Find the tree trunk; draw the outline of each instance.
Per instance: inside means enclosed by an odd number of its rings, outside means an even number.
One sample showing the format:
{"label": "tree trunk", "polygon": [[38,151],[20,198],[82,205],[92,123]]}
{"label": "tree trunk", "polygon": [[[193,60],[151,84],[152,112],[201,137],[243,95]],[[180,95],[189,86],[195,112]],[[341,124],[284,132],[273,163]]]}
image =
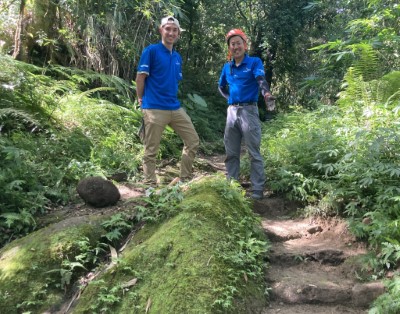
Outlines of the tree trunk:
{"label": "tree trunk", "polygon": [[21,37],[23,25],[24,14],[26,2],[26,0],[21,0],[19,12],[19,17],[18,22],[15,33],[14,40],[14,50],[13,55],[12,55],[14,59],[21,60],[22,58],[22,42]]}

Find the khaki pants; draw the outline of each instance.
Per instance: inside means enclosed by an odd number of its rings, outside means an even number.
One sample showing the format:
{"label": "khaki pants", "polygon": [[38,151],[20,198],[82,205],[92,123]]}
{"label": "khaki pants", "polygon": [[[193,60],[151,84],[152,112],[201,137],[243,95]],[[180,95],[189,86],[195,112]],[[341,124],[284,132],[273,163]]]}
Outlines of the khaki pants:
{"label": "khaki pants", "polygon": [[154,183],[157,181],[155,172],[156,166],[156,159],[161,139],[162,134],[168,124],[181,138],[184,144],[182,152],[181,161],[180,178],[184,179],[190,177],[192,173],[192,166],[199,144],[199,138],[190,118],[184,110],[181,108],[177,110],[167,110],[143,109],[143,114],[145,125],[145,133],[144,144],[145,148],[143,160],[143,168],[145,181]]}

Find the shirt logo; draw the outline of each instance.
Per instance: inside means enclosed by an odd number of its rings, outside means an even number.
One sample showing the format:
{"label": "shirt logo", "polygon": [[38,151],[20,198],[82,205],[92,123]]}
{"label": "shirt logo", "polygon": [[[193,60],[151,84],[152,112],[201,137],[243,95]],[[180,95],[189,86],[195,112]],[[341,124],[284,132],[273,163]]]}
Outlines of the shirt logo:
{"label": "shirt logo", "polygon": [[245,73],[249,72],[252,70],[248,68],[246,68],[242,71]]}

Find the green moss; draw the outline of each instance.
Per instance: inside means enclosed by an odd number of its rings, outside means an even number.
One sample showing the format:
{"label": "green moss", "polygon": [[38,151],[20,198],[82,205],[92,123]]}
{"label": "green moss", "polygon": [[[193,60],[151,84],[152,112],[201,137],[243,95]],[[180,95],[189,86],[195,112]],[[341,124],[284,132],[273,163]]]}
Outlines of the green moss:
{"label": "green moss", "polygon": [[[61,271],[63,261],[69,261],[73,262],[76,255],[81,253],[80,241],[85,240],[90,245],[95,245],[105,231],[101,227],[101,220],[97,217],[81,217],[67,220],[61,223],[55,224],[33,233],[26,237],[14,241],[0,250],[0,313],[20,313],[26,311],[37,313],[44,311],[61,302],[68,290],[68,286],[63,287]],[[82,269],[75,272],[75,277],[85,270]]]}
{"label": "green moss", "polygon": [[[253,214],[240,189],[221,178],[206,178],[192,186],[186,193],[178,214],[159,225],[146,225],[135,237],[125,251],[117,266],[89,285],[84,292],[73,313],[144,313],[147,307],[149,313],[246,313],[257,303],[261,306],[264,302],[265,285],[262,278],[263,266],[262,257],[267,247],[261,232],[259,221]],[[122,287],[135,277],[138,282],[133,286],[125,288]]]}
{"label": "green moss", "polygon": [[[264,305],[263,254],[267,248],[258,218],[254,216],[240,188],[221,177],[210,177],[191,185],[180,204],[173,196],[177,189],[166,190],[146,206],[150,211],[142,214],[154,222],[145,224],[128,245],[116,265],[99,276],[86,287],[72,313],[142,313],[146,311],[150,313],[243,313],[250,312],[256,304]],[[71,283],[88,270],[74,267],[78,264],[87,265],[78,258],[94,248],[106,232],[100,224],[110,217],[97,217],[77,217],[50,226],[9,244],[0,251],[0,313],[11,313],[57,311],[69,296]],[[153,214],[159,218],[152,219]]]}

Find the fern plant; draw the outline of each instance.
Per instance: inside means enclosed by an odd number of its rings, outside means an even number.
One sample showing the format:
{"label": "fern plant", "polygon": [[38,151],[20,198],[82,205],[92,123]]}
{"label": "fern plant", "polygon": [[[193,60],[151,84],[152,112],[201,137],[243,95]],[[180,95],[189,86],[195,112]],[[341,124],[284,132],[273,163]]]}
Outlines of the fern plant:
{"label": "fern plant", "polygon": [[381,314],[379,313],[394,314],[399,313],[400,309],[400,277],[396,276],[391,280],[386,280],[387,292],[380,296],[374,301],[373,305],[369,311],[370,314]]}
{"label": "fern plant", "polygon": [[[63,204],[75,198],[74,187],[78,180],[92,174],[111,175],[116,172],[135,173],[141,160],[142,146],[136,136],[141,114],[136,110],[132,110],[133,105],[128,98],[131,87],[120,79],[94,73],[58,67],[43,69],[0,55],[0,65],[4,70],[0,75],[0,135],[0,159],[4,161],[0,165],[0,229],[5,236],[0,239],[0,245],[32,230],[35,226],[34,219],[38,212],[43,213],[50,204]],[[107,98],[107,94],[112,99],[116,99],[121,106],[100,98]],[[121,91],[121,97],[115,95]]]}
{"label": "fern plant", "polygon": [[360,42],[362,43],[352,44],[346,47],[351,50],[355,57],[353,61],[352,69],[354,67],[354,71],[357,76],[361,76],[365,82],[380,78],[383,75],[380,71],[378,53],[372,46],[371,44],[364,42]]}
{"label": "fern plant", "polygon": [[33,130],[40,128],[40,122],[36,119],[35,119],[33,115],[22,110],[9,107],[7,108],[0,108],[0,132],[4,132],[12,129],[16,129],[20,124],[23,130],[24,125],[26,129]]}

